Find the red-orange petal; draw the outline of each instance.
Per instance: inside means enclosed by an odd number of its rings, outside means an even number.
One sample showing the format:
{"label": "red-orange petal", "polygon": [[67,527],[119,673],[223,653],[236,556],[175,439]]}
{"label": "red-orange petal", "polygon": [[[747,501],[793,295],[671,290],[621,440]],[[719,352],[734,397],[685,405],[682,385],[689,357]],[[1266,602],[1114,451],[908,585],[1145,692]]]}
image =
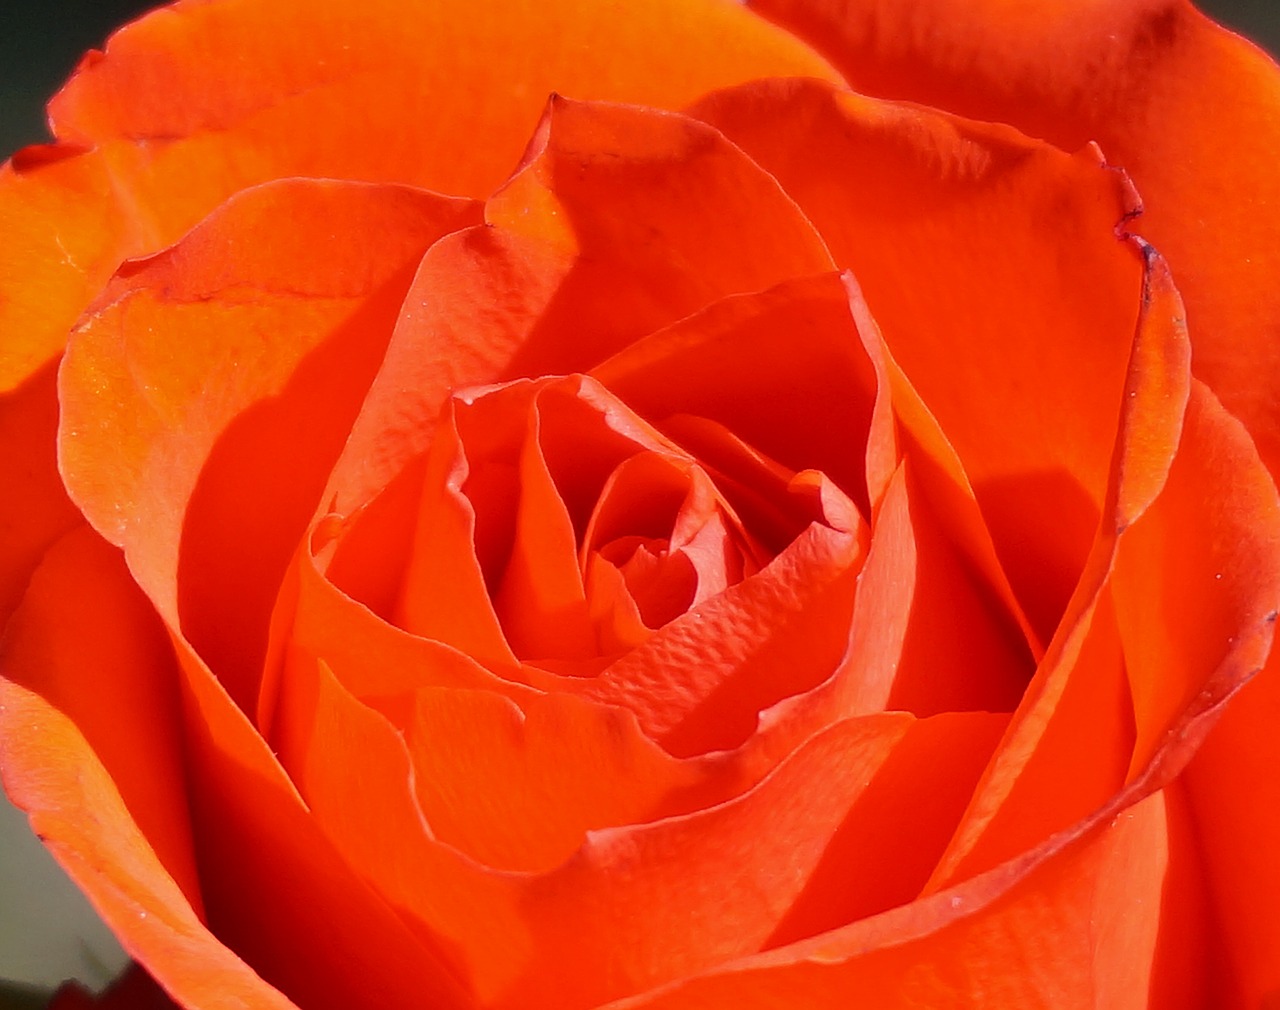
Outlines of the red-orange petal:
{"label": "red-orange petal", "polygon": [[[27,690],[72,723],[110,775],[116,789],[161,863],[179,884],[194,910],[202,908],[183,773],[179,699],[176,687],[176,668],[165,631],[130,578],[119,552],[82,523],[53,546],[40,563],[0,645],[0,673],[15,686]],[[34,771],[10,766],[9,775],[21,786],[20,776]]]}
{"label": "red-orange petal", "polygon": [[1188,960],[1174,966],[1164,961],[1166,928],[1183,928],[1204,912],[1187,871],[1186,824],[1159,792],[1113,818],[944,894],[891,911],[792,946],[741,959],[650,992],[607,1004],[607,1010],[690,1010],[710,1006],[732,1006],[755,1010],[787,1004],[830,1010],[847,1007],[850,992],[885,1010],[904,1010],[920,1006],[955,1008],[983,1005],[994,999],[1007,1006],[1106,1006],[1124,1010],[1148,1010],[1153,990],[1171,992],[1156,976],[1157,969],[1181,971],[1190,984],[1204,951],[1187,949]]}
{"label": "red-orange petal", "polygon": [[556,98],[550,103],[521,171],[485,205],[488,227],[452,235],[425,258],[381,373],[331,484],[339,512],[345,514],[377,493],[426,443],[447,393],[453,388],[516,378],[587,371],[627,344],[729,295],[766,288],[789,278],[830,270],[831,262],[824,245],[803,213],[768,174],[707,125],[670,112]]}
{"label": "red-orange petal", "polygon": [[932,105],[984,120],[1007,123],[1070,151],[1095,140],[1109,162],[1126,170],[1142,195],[1146,210],[1134,229],[1160,249],[1172,265],[1186,304],[1195,350],[1195,371],[1248,426],[1273,471],[1280,462],[1280,296],[1271,280],[1280,268],[1280,179],[1273,168],[1280,143],[1280,71],[1264,52],[1210,21],[1187,0],[1058,0],[1010,4],[1004,0],[924,0],[910,4],[846,2],[842,0],[751,0],[750,7],[807,39],[839,67],[858,91]]}
{"label": "red-orange petal", "polygon": [[956,449],[975,490],[1007,573],[1039,637],[1047,642],[1083,565],[1101,507],[1140,288],[1140,264],[1113,230],[1132,207],[1132,195],[1119,173],[1107,171],[1095,151],[1071,156],[1000,126],[967,122],[928,109],[865,98],[814,81],[764,81],[709,96],[691,111],[714,125],[775,176],[821,232],[839,266],[851,268],[889,349]]}
{"label": "red-orange petal", "polygon": [[47,549],[61,536],[82,522],[82,518],[69,500],[57,469],[56,444],[58,409],[56,394],[56,370],[51,364],[29,378],[21,387],[0,395],[0,445],[5,446],[0,458],[0,486],[6,489],[0,507],[0,630],[22,597],[28,579]]}
{"label": "red-orange petal", "polygon": [[[301,1006],[333,1010],[364,1002],[373,987],[382,1006],[407,1008],[420,1006],[424,1000],[448,1010],[466,1005],[459,984],[428,937],[412,930],[361,877],[325,837],[267,743],[190,648],[179,640],[189,795],[196,836],[200,842],[200,870],[209,922],[228,947]],[[355,767],[347,748],[330,746],[331,756]],[[139,958],[151,970],[152,959]]]}
{"label": "red-orange petal", "polygon": [[180,734],[181,719],[172,658],[163,629],[125,570],[119,553],[84,526],[62,538],[42,563],[6,637],[0,667],[0,768],[7,794],[30,815],[32,827],[87,895],[130,953],[143,962],[184,1005],[198,1010],[226,1005],[228,998],[276,1010],[294,1007],[208,930],[195,873]]}
{"label": "red-orange petal", "polygon": [[[1126,670],[1126,649],[1111,583],[1126,531],[1160,505],[1172,466],[1176,466],[1191,386],[1189,349],[1180,300],[1164,263],[1153,250],[1143,246],[1146,269],[1140,316],[1133,336],[1121,416],[1114,443],[1104,513],[1086,565],[1062,621],[969,808],[930,883],[931,889],[941,888],[1026,851],[1037,840],[1083,819],[1130,784],[1165,774],[1150,753],[1135,755],[1134,700]],[[1157,734],[1179,762],[1187,760],[1189,744],[1172,745],[1168,736],[1176,727],[1185,738],[1192,723],[1204,726],[1203,705],[1162,711]],[[1247,654],[1259,632],[1255,615],[1241,609],[1235,629]],[[1199,662],[1186,676],[1204,689],[1214,684],[1215,665]],[[1181,567],[1166,557],[1149,577],[1178,582]],[[1251,587],[1265,597],[1266,586],[1238,576],[1232,588],[1248,599]],[[1199,512],[1200,532],[1216,545],[1214,516]],[[1264,550],[1258,555],[1266,579],[1274,578],[1276,555]],[[1250,540],[1271,535],[1264,528],[1251,535]],[[1210,443],[1220,436],[1210,431]]]}
{"label": "red-orange petal", "polygon": [[870,517],[864,459],[877,380],[849,311],[848,295],[838,277],[830,273],[785,281],[764,291],[718,300],[688,318],[643,337],[594,367],[591,374],[635,411],[660,428],[675,415],[687,415],[715,421],[752,448],[795,472],[811,469],[824,473],[858,504],[865,519]]}
{"label": "red-orange petal", "polygon": [[[570,861],[544,875],[495,874],[434,838],[413,797],[410,754],[399,731],[383,717],[356,702],[321,668],[313,687],[314,726],[311,739],[298,738],[285,755],[320,827],[391,903],[447,952],[479,1001],[497,1007],[584,1007],[756,950],[774,930],[818,862],[829,839],[915,719],[894,712],[841,723],[812,738],[749,791],[725,803],[644,826],[614,828],[591,834]],[[358,767],[328,742],[344,738],[362,757]],[[573,972],[564,971],[563,951],[575,950]]]}

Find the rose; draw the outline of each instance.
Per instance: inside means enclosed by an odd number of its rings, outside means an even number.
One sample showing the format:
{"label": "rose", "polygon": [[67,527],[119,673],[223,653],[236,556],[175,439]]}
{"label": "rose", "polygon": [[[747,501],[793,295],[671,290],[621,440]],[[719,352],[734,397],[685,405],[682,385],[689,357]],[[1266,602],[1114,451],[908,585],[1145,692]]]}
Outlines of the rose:
{"label": "rose", "polygon": [[[1276,985],[1272,806],[1264,801],[1270,674],[1224,705],[1266,656],[1276,595],[1276,495],[1236,414],[1273,461],[1265,274],[1276,228],[1262,152],[1274,151],[1275,68],[1182,5],[1042,11],[1028,25],[974,7],[832,12],[818,3],[757,5],[794,37],[735,7],[648,4],[623,16],[591,2],[529,12],[214,3],[162,11],[120,35],[54,102],[61,147],[23,153],[3,176],[7,484],[3,747],[5,784],[135,956],[184,1005],[556,1005],[900,1004],[1253,1005]],[[1005,128],[844,92],[834,65],[858,87],[1015,125],[1072,151],[1092,138],[1138,182],[1147,210],[1092,148],[1073,155]],[[1189,376],[1182,307],[1161,252],[1186,299],[1198,379]],[[1204,94],[1237,102],[1204,126]],[[803,48],[801,36],[830,46],[831,66]],[[521,168],[509,171],[552,91]]]}

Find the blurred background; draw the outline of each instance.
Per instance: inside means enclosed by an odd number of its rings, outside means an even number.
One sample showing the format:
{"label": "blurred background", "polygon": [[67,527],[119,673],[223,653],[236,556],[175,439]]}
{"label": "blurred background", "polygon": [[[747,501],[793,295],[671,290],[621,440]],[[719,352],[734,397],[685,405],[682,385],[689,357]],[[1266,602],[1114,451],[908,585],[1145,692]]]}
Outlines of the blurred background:
{"label": "blurred background", "polygon": [[[42,1006],[52,986],[62,979],[76,977],[94,990],[103,987],[127,960],[108,932],[27,829],[24,817],[0,798],[0,1010]],[[100,46],[110,31],[154,4],[138,0],[0,0],[0,160],[23,145],[47,141],[43,105],[87,49]],[[1201,8],[1274,53],[1280,52],[1280,0],[1202,0]]]}

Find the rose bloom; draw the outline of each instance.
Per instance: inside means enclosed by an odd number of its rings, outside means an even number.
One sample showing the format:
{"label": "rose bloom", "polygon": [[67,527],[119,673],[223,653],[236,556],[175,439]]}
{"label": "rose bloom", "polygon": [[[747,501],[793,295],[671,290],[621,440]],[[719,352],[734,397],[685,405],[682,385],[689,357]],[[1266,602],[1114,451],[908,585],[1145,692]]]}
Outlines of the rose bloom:
{"label": "rose bloom", "polygon": [[0,173],[0,581],[0,762],[6,789],[135,959],[182,1008],[323,1008],[1238,1007],[1280,1001],[1280,670],[1265,670],[1280,589],[1280,507],[1270,472],[1280,465],[1280,71],[1261,53],[1178,0],[551,0],[188,0],[150,14],[89,55],[49,108],[56,143],[19,152]]}

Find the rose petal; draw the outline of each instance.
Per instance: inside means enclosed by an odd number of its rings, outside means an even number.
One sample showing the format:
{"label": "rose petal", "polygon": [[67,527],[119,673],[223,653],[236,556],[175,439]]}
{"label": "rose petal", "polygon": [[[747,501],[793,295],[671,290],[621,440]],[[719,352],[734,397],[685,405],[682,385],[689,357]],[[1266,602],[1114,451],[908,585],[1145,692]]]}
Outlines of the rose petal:
{"label": "rose petal", "polygon": [[637,648],[622,656],[594,678],[572,685],[579,693],[600,703],[620,705],[636,713],[644,731],[671,753],[681,757],[740,746],[755,730],[758,713],[783,697],[804,691],[830,676],[844,652],[856,581],[866,550],[866,527],[846,532],[815,523],[762,570],[667,624]]}
{"label": "rose petal", "polygon": [[173,628],[180,627],[244,707],[253,705],[273,595],[372,376],[414,266],[428,245],[445,232],[474,220],[475,205],[401,187],[293,180],[240,193],[172,250],[125,267],[73,339],[61,371],[60,466],[71,495],[100,533],[125,548],[131,570]]}
{"label": "rose petal", "polygon": [[1263,672],[1240,691],[1193,759],[1183,777],[1194,817],[1197,840],[1203,852],[1203,876],[1211,890],[1219,948],[1215,986],[1207,1005],[1244,1009],[1274,1002],[1280,994],[1280,964],[1274,955],[1280,944],[1280,871],[1270,839],[1280,838],[1280,782],[1276,775],[1276,712],[1280,710],[1280,658],[1275,651]]}
{"label": "rose petal", "polygon": [[382,369],[330,486],[343,515],[372,497],[427,444],[444,399],[451,389],[520,377],[586,371],[628,343],[728,295],[768,287],[787,278],[831,269],[828,253],[804,215],[769,175],[706,125],[668,112],[555,99],[550,103],[521,171],[486,204],[487,228],[462,232],[437,245],[424,260]]}
{"label": "rose petal", "polygon": [[964,122],[929,109],[865,99],[811,81],[759,82],[711,96],[693,108],[771,172],[812,218],[840,267],[851,268],[891,351],[959,454],[982,508],[1004,566],[1041,641],[1048,641],[1083,565],[1102,503],[1139,286],[1139,266],[1112,230],[1132,208],[1132,196],[1119,173],[1105,171],[1095,151],[1072,157],[999,126]]}
{"label": "rose petal", "polygon": [[[1133,337],[1126,393],[1113,451],[1105,520],[1099,527],[1089,560],[1055,637],[1026,692],[1004,739],[929,886],[936,890],[1009,859],[1102,806],[1134,777],[1129,774],[1136,746],[1133,701],[1127,674],[1125,648],[1111,584],[1123,533],[1159,501],[1177,456],[1190,389],[1190,351],[1179,298],[1166,265],[1150,247],[1141,246],[1146,266],[1141,312]],[[1213,666],[1197,666],[1194,675],[1202,687],[1214,674]],[[1176,723],[1197,717],[1198,710],[1166,712]],[[1150,577],[1173,580],[1165,568]],[[1240,628],[1256,635],[1258,629],[1242,621]],[[1144,760],[1143,775],[1152,774],[1152,767]]]}
{"label": "rose petal", "polygon": [[[687,1010],[710,1006],[770,1007],[796,1004],[821,1010],[847,1007],[851,991],[880,1008],[966,1008],[995,998],[1010,1006],[1113,1006],[1121,1010],[1143,1010],[1150,1005],[1155,960],[1164,956],[1163,935],[1167,925],[1183,926],[1202,912],[1182,867],[1186,830],[1159,792],[1103,825],[1055,844],[1051,853],[1017,861],[944,894],[870,918],[812,940],[740,960],[656,990],[608,1004],[608,1010]],[[1202,951],[1189,950],[1192,960],[1178,966],[1192,982]]]}
{"label": "rose petal", "polygon": [[51,544],[81,522],[81,517],[70,502],[57,471],[56,444],[58,410],[55,392],[56,369],[49,367],[30,377],[22,386],[0,396],[0,443],[6,447],[0,458],[0,487],[6,488],[0,515],[0,630],[20,601],[30,575]]}
{"label": "rose petal", "polygon": [[[319,823],[354,865],[360,865],[397,908],[436,934],[482,1002],[498,1007],[541,1006],[583,1007],[756,950],[776,927],[817,864],[826,845],[914,720],[907,714],[889,714],[837,724],[807,743],[757,786],[734,800],[682,817],[594,834],[568,863],[543,876],[500,874],[484,870],[433,838],[410,792],[411,764],[403,739],[385,719],[354,701],[322,668],[316,684],[312,737],[286,756]],[[359,769],[322,741],[348,740],[363,757]],[[575,952],[574,972],[566,973],[557,955],[571,945]],[[694,910],[716,908],[715,915],[696,915]],[[672,920],[686,924],[671,931]]]}
{"label": "rose petal", "polygon": [[781,283],[762,292],[719,300],[688,318],[640,339],[592,369],[592,375],[638,413],[659,427],[673,415],[689,415],[715,421],[748,445],[795,472],[812,469],[826,474],[870,516],[864,459],[877,380],[849,314],[848,297],[837,277],[829,274]]}
{"label": "rose petal", "polygon": [[915,722],[830,841],[802,893],[764,946],[769,949],[821,934],[913,900],[918,895],[950,837],[974,787],[1006,725],[1008,717],[1000,713],[968,712],[945,714]]}
{"label": "rose petal", "polygon": [[131,955],[142,961],[187,1006],[212,1007],[240,1004],[287,1010],[295,1005],[264,981],[240,957],[209,932],[154,855],[117,793],[111,778],[73,723],[32,693],[0,679],[0,713],[4,722],[2,762],[6,769],[5,788],[15,802],[30,810],[32,826],[65,870],[84,891]]}
{"label": "rose petal", "polygon": [[32,827],[89,897],[130,953],[142,961],[176,996],[193,1006],[222,1007],[232,1001],[284,1010],[294,1005],[267,984],[203,924],[184,789],[180,718],[167,640],[150,607],[129,578],[118,553],[84,526],[62,538],[41,564],[4,640],[0,686],[0,767],[8,796],[29,812]]}
{"label": "rose petal", "polygon": [[[82,524],[57,542],[42,559],[0,644],[0,669],[8,682],[29,692],[72,724],[104,767],[159,862],[179,884],[196,913],[202,909],[183,776],[179,701],[174,681],[176,672],[166,633],[128,577],[120,553]],[[19,776],[33,771],[7,762],[7,777],[19,785]]]}
{"label": "rose petal", "polygon": [[[1155,742],[1170,707],[1216,694],[1262,662],[1268,636],[1241,629],[1242,619],[1260,612],[1274,619],[1277,593],[1269,561],[1275,550],[1275,491],[1254,461],[1252,445],[1238,423],[1200,387],[1195,392],[1186,441],[1170,478],[1171,490],[1181,492],[1166,509],[1133,527],[1134,557],[1116,575],[1128,592],[1132,623],[1143,633],[1125,652],[1132,657],[1135,700],[1144,739]],[[1263,673],[1234,699],[1184,775],[1225,948],[1214,1005],[1232,1006],[1262,1005],[1280,991],[1280,965],[1274,956],[1280,937],[1280,874],[1269,839],[1280,838],[1280,813],[1276,803],[1275,716],[1280,680],[1275,650]],[[1176,556],[1180,578],[1158,586],[1149,585],[1137,566],[1170,554]],[[1186,531],[1186,513],[1208,511],[1215,527],[1211,534]],[[1226,650],[1214,683],[1202,684],[1190,675]],[[1146,615],[1163,612],[1166,620],[1159,628],[1144,627]],[[1231,487],[1230,495],[1205,494],[1204,488]],[[1204,633],[1193,642],[1184,637],[1193,628]]]}
{"label": "rose petal", "polygon": [[1195,350],[1195,371],[1247,425],[1272,470],[1280,466],[1280,402],[1273,392],[1280,384],[1280,297],[1271,281],[1278,269],[1280,181],[1273,167],[1280,140],[1280,76],[1268,55],[1209,20],[1185,0],[1144,3],[1109,0],[1045,3],[1014,10],[996,0],[930,0],[909,4],[851,4],[834,0],[751,0],[749,6],[808,40],[830,58],[859,91],[934,105],[980,119],[1008,123],[1069,150],[1095,140],[1111,164],[1121,166],[1134,180],[1147,206],[1136,229],[1161,250],[1173,267],[1187,307]]}
{"label": "rose petal", "polygon": [[[1243,428],[1202,384],[1194,381],[1181,440],[1162,494],[1122,535],[1111,580],[1119,629],[1133,701],[1137,735],[1130,773],[1135,776],[1166,741],[1166,735],[1181,713],[1211,703],[1260,669],[1268,656],[1280,587],[1276,564],[1280,549],[1280,506],[1272,479],[1258,461],[1256,447]],[[1205,494],[1206,489],[1230,487],[1230,494]]]}
{"label": "rose petal", "polygon": [[[883,476],[864,477],[905,453],[912,461],[913,515],[892,535],[911,538],[912,576],[903,615],[912,615],[904,653],[883,669],[894,673],[878,697],[866,670],[857,679],[863,699],[852,711],[877,711],[891,705],[927,715],[954,707],[1011,711],[1031,674],[1032,660],[1018,627],[1019,616],[962,473],[948,456],[934,423],[880,342],[880,335],[850,277],[823,276],[786,282],[762,293],[729,298],[635,343],[592,372],[632,407],[662,427],[670,416],[692,415],[716,421],[790,468],[816,467],[842,483],[868,516],[883,505]],[[951,662],[959,650],[971,658],[975,677],[939,678],[938,664]],[[950,510],[945,522],[938,517],[943,507]],[[897,620],[885,614],[885,629]],[[882,511],[873,530],[878,538]],[[917,464],[924,479],[914,477]]]}
{"label": "rose petal", "polygon": [[273,178],[303,176],[411,183],[446,192],[484,196],[510,172],[547,96],[556,88],[582,97],[677,108],[711,88],[779,73],[838,79],[828,65],[797,40],[733,5],[708,1],[656,0],[616,18],[612,9],[582,0],[550,7],[513,0],[471,9],[448,3],[420,4],[408,10],[397,0],[377,0],[354,7],[340,0],[227,1],[174,3],[115,34],[104,54],[91,53],[50,108],[53,130],[63,143],[54,149],[33,149],[0,170],[0,285],[14,301],[0,301],[0,331],[24,335],[0,368],[0,389],[10,389],[61,349],[69,327],[123,259],[154,252],[178,237],[233,193]]}
{"label": "rose petal", "polygon": [[[466,1005],[457,980],[447,971],[444,954],[435,948],[431,937],[413,930],[363,881],[325,838],[267,744],[213,676],[184,643],[177,642],[182,679],[191,805],[209,919],[220,939],[302,1007],[347,1008],[373,996],[382,1006],[417,1007],[425,1000],[447,1009]],[[334,745],[330,752],[354,768],[350,752]],[[140,960],[151,970],[153,961],[143,956]]]}
{"label": "rose petal", "polygon": [[415,794],[434,835],[490,867],[545,872],[565,862],[582,844],[588,831],[623,824],[643,823],[699,809],[732,796],[732,775],[724,784],[711,766],[673,760],[643,736],[624,709],[605,710],[569,695],[545,696],[524,702],[522,710],[497,694],[428,689],[417,692],[406,736],[415,775]]}
{"label": "rose petal", "polygon": [[[1130,387],[1110,495],[1114,534],[1102,531],[1073,609],[1088,599],[1081,621],[1054,645],[932,883],[939,887],[1024,850],[1038,837],[1100,803],[1125,780],[1124,796],[1146,783],[1161,785],[1182,770],[1227,699],[1262,665],[1272,640],[1275,600],[1280,594],[1280,543],[1274,533],[1278,506],[1275,491],[1244,432],[1188,374],[1180,305],[1162,262],[1149,251],[1148,292],[1131,368]],[[1202,492],[1227,461],[1240,493],[1206,507]],[[1200,631],[1208,619],[1220,630],[1190,645],[1182,639],[1191,620]],[[1132,701],[1087,699],[1081,694],[1113,693],[1119,680]],[[1090,740],[1111,742],[1107,749],[1078,745],[1086,725]],[[1165,623],[1153,628],[1147,614],[1164,613]],[[1183,426],[1177,404],[1188,403]]]}

